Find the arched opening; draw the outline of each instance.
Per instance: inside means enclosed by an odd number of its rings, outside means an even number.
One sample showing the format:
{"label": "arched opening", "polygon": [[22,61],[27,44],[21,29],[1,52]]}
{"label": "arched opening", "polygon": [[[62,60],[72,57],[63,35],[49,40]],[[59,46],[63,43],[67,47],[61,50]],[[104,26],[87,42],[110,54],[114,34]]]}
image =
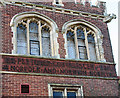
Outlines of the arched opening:
{"label": "arched opening", "polygon": [[[67,42],[68,38],[66,37],[68,32],[70,29],[71,28],[71,29],[74,34],[75,38],[74,37],[75,43],[75,48],[74,48],[76,52],[76,56],[75,59],[85,60],[96,61],[105,61],[103,48],[102,45],[102,38],[103,36],[101,32],[96,26],[91,23],[84,20],[78,19],[74,19],[76,20],[71,20],[67,22],[64,24],[62,29],[65,40],[66,56],[66,58],[71,59],[73,59],[69,56],[70,54],[73,49],[71,51],[70,48],[68,53],[68,46],[71,45]],[[74,29],[72,29],[73,28],[74,26]]]}
{"label": "arched opening", "polygon": [[58,36],[56,32],[56,31],[58,28],[56,24],[53,20],[46,16],[38,13],[36,12],[25,12],[23,13],[22,13],[15,15],[12,19],[10,24],[12,28],[13,34],[13,44],[14,48],[13,50],[13,54],[31,55],[41,56],[50,57],[55,57],[59,58],[58,52],[58,48],[57,37],[55,36]]}

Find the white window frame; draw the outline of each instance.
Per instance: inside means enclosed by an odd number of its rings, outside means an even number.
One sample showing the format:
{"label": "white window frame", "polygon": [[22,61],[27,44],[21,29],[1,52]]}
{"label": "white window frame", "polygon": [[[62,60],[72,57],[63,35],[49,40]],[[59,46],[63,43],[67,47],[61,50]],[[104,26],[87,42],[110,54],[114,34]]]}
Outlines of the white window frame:
{"label": "white window frame", "polygon": [[[57,24],[53,21],[53,20],[46,16],[37,12],[24,12],[22,13],[16,14],[12,19],[10,23],[11,28],[13,33],[12,44],[13,42],[13,47],[12,54],[15,54],[20,55],[22,54],[17,54],[17,29],[18,23],[22,21],[22,19],[28,18],[31,17],[29,18],[33,17],[44,21],[49,24],[51,30],[49,31],[51,31],[50,34],[51,51],[51,57],[48,58],[60,58],[60,54],[59,56],[58,51],[59,45],[57,41],[58,33],[57,34],[58,30]],[[30,55],[30,51],[29,47],[26,49],[28,49],[28,53],[25,55]],[[30,43],[28,42],[29,38],[30,37],[28,37],[27,41],[27,45],[28,47]],[[27,32],[27,36],[30,36],[29,35],[29,28],[26,29],[28,29]],[[26,25],[28,25],[30,21],[31,20],[28,20]],[[40,52],[42,52],[42,51],[41,47],[43,46],[40,46]],[[42,28],[38,28],[39,30]],[[38,24],[40,25],[39,21]],[[40,56],[44,57],[41,55],[40,55]],[[40,31],[39,32],[40,34]]]}
{"label": "white window frame", "polygon": [[[67,91],[71,90],[71,92],[76,92],[76,97],[79,97],[84,98],[83,91],[83,86],[81,85],[74,84],[76,85],[72,84],[48,84],[48,91],[50,98],[51,98],[51,95],[53,98],[53,91],[61,91],[63,92],[63,97],[66,96],[67,96]],[[58,90],[56,90],[56,89],[57,89]]]}

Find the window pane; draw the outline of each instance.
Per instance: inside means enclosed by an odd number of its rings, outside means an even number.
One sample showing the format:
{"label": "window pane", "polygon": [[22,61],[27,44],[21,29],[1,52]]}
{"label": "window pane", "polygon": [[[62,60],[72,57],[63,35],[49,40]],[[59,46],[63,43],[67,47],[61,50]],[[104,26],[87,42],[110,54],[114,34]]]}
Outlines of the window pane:
{"label": "window pane", "polygon": [[30,54],[33,55],[40,55],[39,45],[39,41],[30,40]]}
{"label": "window pane", "polygon": [[67,44],[68,54],[68,58],[75,59],[76,58],[76,54],[75,49],[76,51],[75,47],[74,34],[73,32],[69,31],[68,30],[67,37]]}
{"label": "window pane", "polygon": [[87,52],[85,44],[85,40],[84,31],[81,29],[77,29],[77,38],[78,44],[79,54],[79,58],[84,60],[87,59]]}
{"label": "window pane", "polygon": [[84,32],[82,29],[77,29],[77,39],[85,39]]}
{"label": "window pane", "polygon": [[92,34],[88,34],[87,39],[88,37],[88,45],[90,57],[90,60],[96,61],[96,56],[95,43],[94,38]]}
{"label": "window pane", "polygon": [[67,98],[76,98],[76,92],[67,92]]}
{"label": "window pane", "polygon": [[51,50],[50,39],[50,35],[49,28],[45,27],[42,29],[42,54],[43,56],[47,56],[50,57],[51,55]]}
{"label": "window pane", "polygon": [[29,30],[30,36],[30,40],[34,40],[38,41],[38,27],[37,23],[33,22],[32,21],[29,25]]}
{"label": "window pane", "polygon": [[29,29],[30,43],[30,54],[33,55],[40,55],[40,49],[39,44],[38,31],[38,27],[37,23],[33,22],[32,21],[29,25]]}
{"label": "window pane", "polygon": [[27,34],[26,28],[23,24],[19,24],[21,25],[18,25],[17,30],[17,53],[20,54],[27,54],[27,37],[26,32]]}
{"label": "window pane", "polygon": [[63,92],[55,92],[54,90],[53,94],[53,98],[63,98]]}
{"label": "window pane", "polygon": [[79,52],[79,58],[84,60],[87,59],[87,54],[86,47],[84,46],[78,46]]}

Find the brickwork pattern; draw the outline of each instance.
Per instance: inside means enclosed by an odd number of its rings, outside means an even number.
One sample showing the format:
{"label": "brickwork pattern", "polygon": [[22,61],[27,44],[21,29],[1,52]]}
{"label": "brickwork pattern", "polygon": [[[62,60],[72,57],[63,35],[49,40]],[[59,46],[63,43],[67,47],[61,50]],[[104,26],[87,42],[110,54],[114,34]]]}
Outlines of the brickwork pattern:
{"label": "brickwork pattern", "polygon": [[2,66],[2,70],[4,71],[21,72],[25,72],[30,73],[28,72],[37,73],[52,74],[65,75],[69,75],[84,76],[88,76],[105,77],[116,77],[117,75],[116,76],[115,65],[113,64],[102,64],[86,62],[80,62],[68,60],[61,60],[49,59],[45,59],[39,58],[41,59],[36,58],[32,58],[18,57],[6,56],[2,56],[2,62],[3,60]]}
{"label": "brickwork pattern", "polygon": [[[4,74],[3,75],[3,96],[48,96],[48,83],[65,84],[76,84],[83,85],[84,96],[118,96],[117,81],[118,80],[107,80],[93,79],[89,79],[75,78],[55,77],[39,76],[20,75]],[[20,86],[21,84],[25,84],[26,83],[30,85],[30,93],[28,94],[20,94]]]}
{"label": "brickwork pattern", "polygon": [[[115,61],[113,59],[111,46],[109,36],[107,29],[107,26],[105,22],[104,24],[102,20],[95,19],[79,16],[70,15],[57,13],[56,12],[52,12],[41,10],[34,9],[30,8],[21,7],[9,5],[6,5],[6,7],[3,7],[2,12],[2,32],[3,36],[2,43],[3,41],[2,52],[5,53],[12,53],[13,46],[12,43],[12,39],[13,33],[11,31],[10,22],[13,16],[19,13],[25,12],[28,11],[35,11],[41,13],[39,14],[43,14],[49,17],[53,20],[55,21],[58,26],[59,30],[60,31],[61,31],[63,24],[68,21],[74,19],[83,19],[92,23],[95,25],[101,30],[104,37],[103,42],[103,46],[105,54],[105,58],[107,62],[111,62]],[[65,52],[64,45],[61,44],[64,44],[64,40],[62,35],[61,32],[59,32],[58,40],[59,46],[59,50],[60,56],[61,58],[65,58],[65,54],[66,54]]]}

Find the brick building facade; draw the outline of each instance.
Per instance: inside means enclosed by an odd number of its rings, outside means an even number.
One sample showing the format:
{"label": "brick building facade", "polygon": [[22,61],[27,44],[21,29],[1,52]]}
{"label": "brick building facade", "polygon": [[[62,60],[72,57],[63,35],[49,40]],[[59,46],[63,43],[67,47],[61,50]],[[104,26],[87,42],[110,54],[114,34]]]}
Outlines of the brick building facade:
{"label": "brick building facade", "polygon": [[111,45],[107,23],[111,21],[115,16],[105,15],[105,2],[98,2],[97,6],[92,6],[88,1],[84,2],[79,0],[75,0],[68,2],[60,0],[52,0],[41,2],[38,0],[35,1],[31,0],[21,1],[5,0],[0,2],[0,23],[1,45],[0,49],[1,51],[0,58],[1,58],[0,62],[1,66],[0,65],[1,74],[0,81],[2,85],[0,86],[1,90],[1,96],[64,96],[80,96],[84,97],[91,96],[118,96],[118,81],[115,69],[115,65],[113,57]]}

